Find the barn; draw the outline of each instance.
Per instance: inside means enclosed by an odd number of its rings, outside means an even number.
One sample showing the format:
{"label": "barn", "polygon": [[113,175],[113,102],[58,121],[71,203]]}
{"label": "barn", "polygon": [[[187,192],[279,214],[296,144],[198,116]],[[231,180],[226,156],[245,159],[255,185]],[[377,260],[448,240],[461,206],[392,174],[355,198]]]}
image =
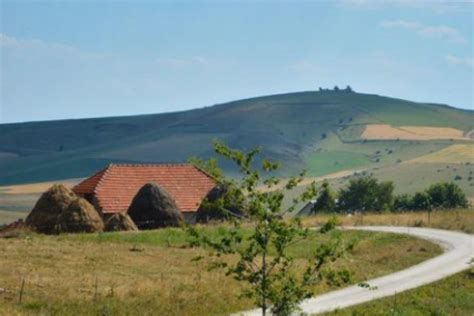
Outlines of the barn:
{"label": "barn", "polygon": [[105,220],[117,213],[126,213],[133,199],[139,190],[147,183],[154,183],[165,190],[173,199],[187,222],[193,223],[196,217],[196,213],[201,203],[206,196],[216,185],[215,180],[210,176],[192,164],[111,164],[73,187],[73,192],[89,201],[100,212]]}

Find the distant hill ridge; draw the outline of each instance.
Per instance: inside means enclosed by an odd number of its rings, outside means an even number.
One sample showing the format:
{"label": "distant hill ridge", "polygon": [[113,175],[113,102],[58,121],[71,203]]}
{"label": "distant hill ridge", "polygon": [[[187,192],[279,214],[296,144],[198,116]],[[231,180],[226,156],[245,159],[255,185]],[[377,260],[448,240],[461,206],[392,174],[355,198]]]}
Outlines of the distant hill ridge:
{"label": "distant hill ridge", "polygon": [[[375,95],[341,91],[312,91],[282,94],[247,99],[181,112],[133,116],[18,123],[0,125],[0,184],[24,183],[57,179],[83,177],[111,162],[185,162],[191,156],[209,157],[213,154],[211,143],[216,138],[223,140],[231,146],[245,149],[261,145],[265,154],[284,163],[286,172],[306,168],[315,176],[349,168],[377,163],[389,163],[399,154],[407,158],[413,158],[464,140],[429,140],[420,145],[419,141],[401,140],[368,140],[361,137],[367,124],[384,124],[392,126],[420,126],[449,128],[461,130],[464,135],[474,129],[474,111],[458,109],[444,105],[414,102]],[[375,152],[393,151],[385,157]]]}

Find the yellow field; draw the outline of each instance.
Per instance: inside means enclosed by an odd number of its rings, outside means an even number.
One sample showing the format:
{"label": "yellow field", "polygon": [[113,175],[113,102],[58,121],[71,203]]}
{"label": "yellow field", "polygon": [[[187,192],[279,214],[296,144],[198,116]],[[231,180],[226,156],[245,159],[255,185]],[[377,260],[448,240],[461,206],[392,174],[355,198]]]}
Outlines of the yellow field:
{"label": "yellow field", "polygon": [[406,140],[427,140],[446,139],[467,140],[471,139],[465,136],[462,130],[451,128],[432,127],[420,126],[405,126],[395,127],[385,124],[368,124],[360,137],[364,139],[379,140],[391,140],[395,139]]}
{"label": "yellow field", "polygon": [[61,183],[70,188],[76,184],[82,179],[68,179],[66,180],[62,180],[45,182],[26,184],[21,185],[3,186],[0,187],[0,193],[7,194],[41,194],[55,184]]}
{"label": "yellow field", "polygon": [[[474,209],[458,210],[434,211],[432,213],[429,220],[427,212],[390,213],[384,214],[360,214],[349,216],[345,215],[337,216],[343,226],[350,226],[378,225],[391,226],[407,226],[412,227],[416,226],[437,228],[442,229],[463,231],[469,233],[474,233]],[[317,215],[303,219],[303,224],[309,227],[323,225],[332,215]]]}
{"label": "yellow field", "polygon": [[462,163],[469,162],[474,163],[474,145],[470,144],[455,144],[443,149],[436,152],[432,153],[410,160],[404,163]]}
{"label": "yellow field", "polygon": [[0,225],[7,224],[8,224],[15,221],[19,219],[22,219],[26,217],[26,213],[24,212],[16,212],[6,211],[0,210]]}

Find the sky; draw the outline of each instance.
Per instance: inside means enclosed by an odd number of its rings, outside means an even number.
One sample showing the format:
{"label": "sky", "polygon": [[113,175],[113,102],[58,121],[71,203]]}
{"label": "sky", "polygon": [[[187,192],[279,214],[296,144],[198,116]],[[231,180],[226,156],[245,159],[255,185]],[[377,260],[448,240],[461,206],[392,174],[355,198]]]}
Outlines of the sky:
{"label": "sky", "polygon": [[156,113],[185,110],[249,97],[338,86],[350,85],[355,91],[390,96],[414,101],[440,103],[467,109],[474,109],[474,55],[473,50],[474,2],[389,0],[293,1],[0,1],[1,20],[0,37],[0,123]]}

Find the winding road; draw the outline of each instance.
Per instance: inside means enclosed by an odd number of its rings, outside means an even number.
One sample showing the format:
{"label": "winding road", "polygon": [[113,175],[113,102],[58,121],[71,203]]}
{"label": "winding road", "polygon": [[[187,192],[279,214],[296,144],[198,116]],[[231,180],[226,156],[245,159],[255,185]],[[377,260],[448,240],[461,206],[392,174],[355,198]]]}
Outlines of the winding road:
{"label": "winding road", "polygon": [[[355,305],[395,294],[427,284],[434,282],[467,269],[474,257],[474,235],[457,232],[436,229],[424,228],[381,226],[362,226],[358,227],[347,227],[343,229],[349,229],[393,233],[402,233],[429,240],[439,244],[446,250],[443,254],[406,269],[392,274],[367,281],[372,289],[362,287],[355,285],[305,300],[300,305],[302,313],[313,314],[327,312]],[[261,310],[257,309],[234,314],[248,316],[261,315]]]}

